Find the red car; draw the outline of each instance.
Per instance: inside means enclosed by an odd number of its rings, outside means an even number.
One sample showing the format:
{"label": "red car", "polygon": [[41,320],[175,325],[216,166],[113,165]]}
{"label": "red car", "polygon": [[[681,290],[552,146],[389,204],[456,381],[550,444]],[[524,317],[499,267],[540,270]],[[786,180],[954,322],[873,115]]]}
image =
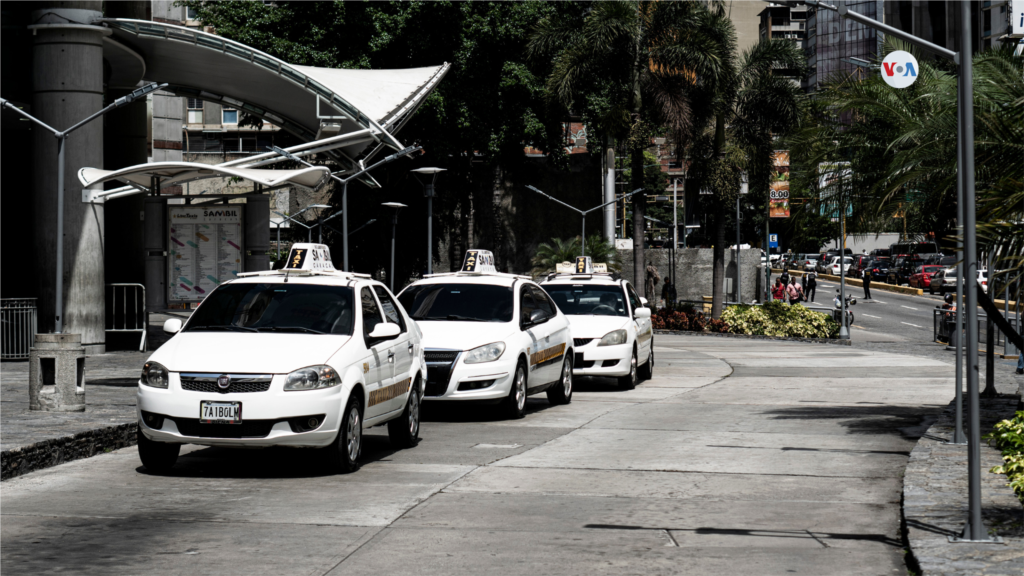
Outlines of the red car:
{"label": "red car", "polygon": [[909,278],[908,285],[912,287],[927,289],[929,287],[932,276],[946,267],[939,265],[923,265],[915,268],[914,272]]}

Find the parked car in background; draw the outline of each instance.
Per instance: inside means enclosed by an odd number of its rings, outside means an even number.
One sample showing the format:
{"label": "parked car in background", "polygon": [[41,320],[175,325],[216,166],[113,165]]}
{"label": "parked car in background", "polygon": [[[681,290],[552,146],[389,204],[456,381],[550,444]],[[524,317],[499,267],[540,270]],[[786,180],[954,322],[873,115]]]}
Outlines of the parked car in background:
{"label": "parked car in background", "polygon": [[908,278],[908,286],[925,289],[930,287],[931,280],[934,274],[944,269],[943,266],[932,264],[924,264],[916,267],[913,274]]}
{"label": "parked car in background", "polygon": [[880,248],[878,249],[873,249],[870,253],[871,256],[876,257],[890,257],[891,255],[889,249]]}
{"label": "parked car in background", "polygon": [[890,267],[887,278],[887,283],[895,285],[899,285],[908,284],[910,276],[915,273],[917,268],[925,263],[921,260],[914,259],[905,257],[898,260],[896,265]]}
{"label": "parked car in background", "polygon": [[818,254],[799,253],[796,254],[792,264],[791,268],[798,270],[805,270],[807,261],[812,258],[816,258]]}
{"label": "parked car in background", "polygon": [[872,257],[866,254],[852,256],[852,263],[849,275],[855,278],[863,278],[863,274],[866,267],[872,261]]}
{"label": "parked car in background", "polygon": [[979,270],[977,279],[979,286],[983,291],[983,292],[987,294],[987,270]]}
{"label": "parked car in background", "polygon": [[944,268],[935,273],[930,280],[928,288],[930,294],[952,292],[956,292],[956,267]]}
{"label": "parked car in background", "polygon": [[820,257],[820,255],[816,254],[808,254],[803,264],[803,271],[808,272],[815,271]]}
{"label": "parked car in background", "polygon": [[840,256],[834,256],[827,267],[829,275],[830,274],[837,276],[844,272],[848,272],[852,263],[852,257],[842,257],[842,271],[840,267]]}
{"label": "parked car in background", "polygon": [[865,269],[865,273],[870,273],[872,281],[886,282],[890,264],[890,259],[887,257],[876,257],[870,262],[869,266]]}

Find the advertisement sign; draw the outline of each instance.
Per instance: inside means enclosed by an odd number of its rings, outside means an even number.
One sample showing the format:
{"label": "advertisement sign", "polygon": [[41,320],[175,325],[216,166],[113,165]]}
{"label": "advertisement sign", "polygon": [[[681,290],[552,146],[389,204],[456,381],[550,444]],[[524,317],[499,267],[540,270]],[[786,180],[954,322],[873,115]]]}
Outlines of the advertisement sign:
{"label": "advertisement sign", "polygon": [[774,218],[788,218],[790,214],[789,193],[789,151],[775,151],[773,161],[776,170],[772,173],[769,194],[769,217]]}
{"label": "advertisement sign", "polygon": [[911,86],[916,80],[918,75],[919,65],[915,57],[911,54],[905,51],[901,51],[897,50],[889,53],[884,59],[882,63],[882,78],[890,87],[903,89]]}
{"label": "advertisement sign", "polygon": [[1015,37],[1020,37],[1024,36],[1024,0],[1011,0],[1009,16],[1010,19],[1011,35]]}
{"label": "advertisement sign", "polygon": [[[852,186],[852,173],[849,162],[840,162],[836,163],[821,163],[818,167],[819,177],[818,188],[820,208],[820,214],[830,218],[834,221],[838,221],[840,212],[839,204],[846,203],[846,217],[852,216],[852,204],[847,199]],[[844,187],[847,193],[846,197],[843,194]]]}
{"label": "advertisement sign", "polygon": [[242,271],[243,245],[242,211],[244,206],[240,204],[192,207],[188,206],[168,206],[169,253],[168,264],[168,300],[178,302],[193,302],[200,301],[221,283],[235,278]]}

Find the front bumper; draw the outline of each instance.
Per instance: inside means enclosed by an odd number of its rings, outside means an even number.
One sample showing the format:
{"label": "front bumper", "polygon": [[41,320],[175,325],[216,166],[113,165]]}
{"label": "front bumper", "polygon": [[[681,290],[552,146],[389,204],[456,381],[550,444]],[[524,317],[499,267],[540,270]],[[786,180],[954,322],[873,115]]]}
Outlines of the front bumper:
{"label": "front bumper", "polygon": [[586,345],[575,349],[573,372],[574,376],[600,376],[615,377],[630,374],[632,353],[632,344],[628,342],[624,344],[608,346],[597,346],[600,337]]}
{"label": "front bumper", "polygon": [[[434,362],[427,360],[427,380],[423,401],[466,401],[499,400],[508,397],[519,359],[517,353],[512,350],[507,350],[497,361],[477,364],[464,364],[461,351],[444,351],[457,353],[454,361]],[[428,354],[434,351],[427,349]]]}
{"label": "front bumper", "polygon": [[[333,442],[340,428],[342,409],[349,392],[344,384],[327,389],[303,391],[283,391],[285,375],[274,375],[269,391],[261,392],[231,393],[201,392],[182,390],[179,373],[171,372],[168,389],[160,389],[139,384],[137,395],[137,409],[141,430],[146,437],[157,442],[197,444],[208,446],[232,446],[267,447],[272,446],[317,447],[326,446]],[[201,401],[229,401],[242,402],[242,424],[203,424],[198,422]],[[290,422],[300,418],[305,421],[314,416],[321,420],[320,425],[310,431],[296,432]],[[143,412],[161,417],[162,423],[150,425],[143,417]]]}

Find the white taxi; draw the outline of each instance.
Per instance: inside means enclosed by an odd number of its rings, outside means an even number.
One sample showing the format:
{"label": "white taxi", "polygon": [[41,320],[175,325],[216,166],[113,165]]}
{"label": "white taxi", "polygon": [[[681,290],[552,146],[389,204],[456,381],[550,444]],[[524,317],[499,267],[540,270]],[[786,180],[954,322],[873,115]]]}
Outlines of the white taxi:
{"label": "white taxi", "polygon": [[317,452],[331,471],[348,472],[358,469],[363,428],[387,423],[391,442],[400,447],[412,447],[418,442],[420,403],[425,371],[420,331],[385,286],[365,275],[335,271],[327,245],[294,244],[284,269],[243,274],[211,292],[183,326],[181,320],[169,319],[163,329],[175,335],[145,362],[137,393],[139,425],[138,447],[143,466],[157,474],[174,466],[182,444],[246,447],[288,446],[321,448]]}
{"label": "white taxi", "polygon": [[509,418],[523,418],[527,396],[546,391],[549,401],[556,404],[568,404],[572,397],[572,341],[568,321],[544,291],[528,277],[496,272],[490,251],[468,250],[461,272],[430,275],[407,286],[398,296],[400,302],[422,329],[427,373],[424,401],[468,401],[501,402]]}
{"label": "white taxi", "polygon": [[[579,257],[575,266],[549,275],[541,284],[568,319],[572,330],[575,351],[574,372],[576,376],[616,377],[620,388],[632,390],[640,380],[652,377],[654,367],[653,332],[650,309],[628,281],[618,279],[607,273],[595,272],[589,257]],[[599,270],[604,266],[597,263]]]}

